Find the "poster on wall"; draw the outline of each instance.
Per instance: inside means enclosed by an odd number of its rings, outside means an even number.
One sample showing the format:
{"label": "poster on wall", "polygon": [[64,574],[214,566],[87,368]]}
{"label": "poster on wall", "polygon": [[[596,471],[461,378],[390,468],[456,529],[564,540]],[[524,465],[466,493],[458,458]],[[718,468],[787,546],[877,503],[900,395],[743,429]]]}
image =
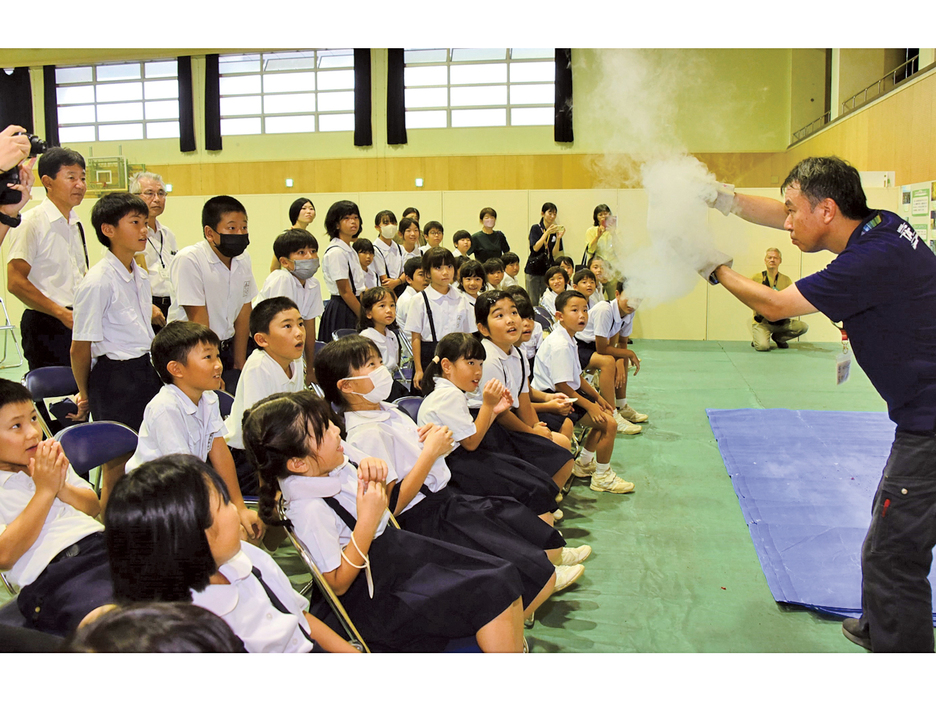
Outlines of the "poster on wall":
{"label": "poster on wall", "polygon": [[929,197],[930,191],[928,187],[924,189],[917,189],[912,191],[912,204],[911,213],[913,216],[926,215],[929,210]]}

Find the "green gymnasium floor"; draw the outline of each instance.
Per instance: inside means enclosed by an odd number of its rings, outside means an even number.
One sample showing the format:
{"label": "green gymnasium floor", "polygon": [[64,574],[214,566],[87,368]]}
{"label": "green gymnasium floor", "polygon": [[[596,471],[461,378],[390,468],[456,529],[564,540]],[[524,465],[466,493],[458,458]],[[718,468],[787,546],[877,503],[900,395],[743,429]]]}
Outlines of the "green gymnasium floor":
{"label": "green gymnasium floor", "polygon": [[[526,632],[533,652],[864,652],[842,637],[839,620],[773,602],[705,414],[706,408],[784,408],[825,410],[884,411],[885,405],[856,365],[847,385],[834,386],[835,356],[842,348],[837,344],[792,343],[790,350],[756,353],[747,342],[637,341],[633,347],[643,362],[640,374],[631,380],[630,404],[651,416],[640,436],[618,436],[613,465],[623,477],[636,483],[636,492],[626,496],[591,492],[585,481],[577,481],[562,505],[566,518],[558,525],[572,546],[587,543],[594,547],[581,580],[542,606],[534,628]],[[285,546],[275,555],[297,586],[307,581],[300,560]],[[18,380],[26,368],[4,370],[1,376]],[[2,591],[0,604],[9,597]]]}

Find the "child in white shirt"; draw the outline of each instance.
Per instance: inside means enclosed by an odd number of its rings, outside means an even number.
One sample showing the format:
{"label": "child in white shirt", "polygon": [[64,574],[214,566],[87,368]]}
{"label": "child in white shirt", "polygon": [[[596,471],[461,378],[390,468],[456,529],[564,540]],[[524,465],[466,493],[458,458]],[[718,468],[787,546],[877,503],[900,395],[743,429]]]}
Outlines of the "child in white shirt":
{"label": "child in white shirt", "polygon": [[[391,374],[396,374],[401,367],[403,349],[396,324],[396,306],[393,293],[385,287],[377,287],[365,291],[361,298],[361,317],[358,324],[358,330],[361,335],[373,341],[379,350],[383,362]],[[388,401],[392,402],[399,398],[410,395],[409,389],[398,380],[394,379]]]}

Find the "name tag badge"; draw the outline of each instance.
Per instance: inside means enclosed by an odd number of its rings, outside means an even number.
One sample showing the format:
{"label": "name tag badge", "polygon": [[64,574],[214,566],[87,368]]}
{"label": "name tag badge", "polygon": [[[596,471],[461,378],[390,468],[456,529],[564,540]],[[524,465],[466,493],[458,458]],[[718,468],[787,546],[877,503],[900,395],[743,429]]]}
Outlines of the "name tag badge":
{"label": "name tag badge", "polygon": [[842,353],[838,354],[836,358],[836,384],[840,385],[846,382],[850,376],[850,368],[852,361],[852,356],[849,350],[847,350]]}
{"label": "name tag badge", "polygon": [[169,271],[167,267],[164,266],[159,268],[159,275],[161,279],[166,281],[170,280],[170,275]]}

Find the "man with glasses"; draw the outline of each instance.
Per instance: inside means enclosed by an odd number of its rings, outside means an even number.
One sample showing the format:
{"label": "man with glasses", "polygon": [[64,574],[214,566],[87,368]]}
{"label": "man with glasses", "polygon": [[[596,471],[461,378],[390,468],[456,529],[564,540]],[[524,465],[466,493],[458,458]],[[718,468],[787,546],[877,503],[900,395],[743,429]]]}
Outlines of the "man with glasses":
{"label": "man with glasses", "polygon": [[156,220],[164,212],[166,203],[166,190],[162,177],[156,173],[143,172],[133,175],[130,185],[130,193],[139,195],[149,207],[147,246],[143,253],[137,255],[137,260],[148,272],[152,291],[153,311],[153,326],[156,331],[165,324],[173,293],[169,273],[170,264],[178,249],[175,236],[171,230]]}

